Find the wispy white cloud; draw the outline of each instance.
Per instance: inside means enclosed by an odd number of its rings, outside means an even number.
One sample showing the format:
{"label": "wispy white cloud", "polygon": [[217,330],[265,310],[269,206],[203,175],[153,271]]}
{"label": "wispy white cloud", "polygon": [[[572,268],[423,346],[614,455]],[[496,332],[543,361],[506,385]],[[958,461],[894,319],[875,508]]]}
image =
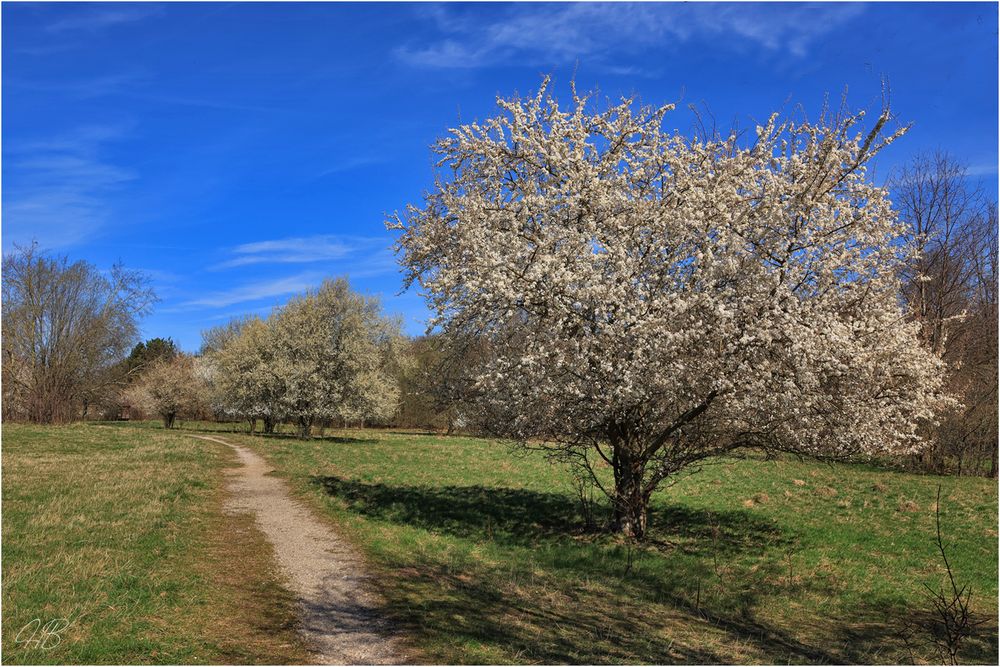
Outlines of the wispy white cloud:
{"label": "wispy white cloud", "polygon": [[100,30],[117,25],[135,22],[161,14],[163,10],[161,6],[144,3],[135,4],[93,5],[80,5],[74,3],[64,5],[58,9],[65,14],[45,26],[45,31],[52,33],[62,33],[74,31],[83,31],[90,32]]}
{"label": "wispy white cloud", "polygon": [[230,289],[206,293],[196,298],[180,304],[181,309],[196,307],[207,307],[216,308],[227,307],[235,304],[252,302],[270,298],[280,297],[304,291],[320,284],[324,276],[322,272],[305,272],[286,277],[270,280],[260,280],[240,285]]}
{"label": "wispy white cloud", "polygon": [[384,247],[373,254],[369,254],[363,257],[358,257],[354,263],[346,268],[343,273],[351,279],[373,277],[399,271],[400,269],[396,256],[392,249],[388,247]]}
{"label": "wispy white cloud", "polygon": [[359,168],[382,164],[386,161],[385,157],[380,155],[359,155],[357,156],[341,160],[322,170],[317,174],[316,178],[321,178],[331,175],[351,171]]}
{"label": "wispy white cloud", "polygon": [[183,280],[184,276],[176,272],[160,269],[154,269],[139,267],[135,269],[158,285],[175,285]]}
{"label": "wispy white cloud", "polygon": [[223,111],[243,111],[257,113],[288,113],[296,110],[278,104],[272,105],[251,103],[213,98],[209,96],[168,94],[163,92],[155,79],[145,72],[133,70],[82,78],[24,79],[5,78],[5,85],[26,91],[50,93],[81,100],[112,96],[125,97],[158,105],[170,105],[211,109]]}
{"label": "wispy white cloud", "polygon": [[129,90],[122,93],[136,99],[161,104],[194,107],[227,111],[243,111],[257,113],[286,113],[292,112],[296,110],[278,105],[264,105],[243,103],[201,96],[170,95],[152,92],[140,92]]}
{"label": "wispy white cloud", "polygon": [[51,93],[55,93],[80,99],[88,99],[128,92],[136,86],[148,80],[144,75],[137,72],[107,73],[97,76],[72,79],[17,79],[7,78],[4,84],[23,90]]}
{"label": "wispy white cloud", "polygon": [[996,162],[990,163],[978,163],[970,165],[966,170],[966,175],[969,177],[994,176],[1000,171]]}
{"label": "wispy white cloud", "polygon": [[377,253],[388,245],[387,239],[376,237],[363,237],[336,235],[317,235],[302,237],[291,237],[241,244],[232,249],[232,258],[214,266],[213,269],[224,269],[257,264],[292,264],[335,261],[349,259],[356,263]]}
{"label": "wispy white cloud", "polygon": [[220,308],[288,296],[318,286],[324,279],[334,275],[346,276],[350,279],[366,278],[387,274],[399,269],[394,255],[385,238],[320,235],[269,240],[243,244],[232,249],[236,257],[211,269],[239,267],[254,264],[286,264],[326,262],[330,265],[274,279],[257,279],[222,290],[201,294],[172,308],[161,309],[162,312],[178,312],[201,308]]}
{"label": "wispy white cloud", "polygon": [[3,200],[4,242],[24,243],[35,239],[46,248],[58,248],[72,245],[92,236],[106,224],[111,213],[110,197],[137,177],[134,172],[114,164],[103,155],[105,145],[124,136],[127,131],[123,126],[91,126],[80,128],[73,133],[37,141],[5,142],[4,196]]}
{"label": "wispy white cloud", "polygon": [[431,68],[472,68],[516,62],[534,65],[550,65],[585,57],[613,68],[609,53],[642,51],[653,45],[671,46],[699,38],[717,39],[719,45],[752,45],[769,52],[804,57],[815,41],[862,13],[865,7],[857,3],[668,3],[567,3],[538,5],[526,2],[505,8],[492,20],[482,20],[483,12],[477,7],[477,20],[472,20],[472,9],[434,6],[423,9],[423,16],[434,23],[441,36],[436,42],[406,45],[397,49],[396,56],[410,65]]}

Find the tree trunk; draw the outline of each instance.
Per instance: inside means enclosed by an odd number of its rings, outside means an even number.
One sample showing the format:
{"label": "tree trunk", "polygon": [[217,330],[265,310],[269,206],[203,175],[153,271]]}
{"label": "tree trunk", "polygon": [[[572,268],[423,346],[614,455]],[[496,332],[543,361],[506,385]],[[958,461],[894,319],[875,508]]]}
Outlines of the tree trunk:
{"label": "tree trunk", "polygon": [[312,419],[304,417],[299,417],[298,421],[299,429],[299,437],[303,439],[309,438],[311,434],[312,423]]}
{"label": "tree trunk", "polygon": [[273,434],[275,431],[276,423],[275,419],[269,416],[265,416],[263,419],[263,434]]}
{"label": "tree trunk", "polygon": [[169,429],[173,428],[176,416],[176,413],[171,412],[163,414],[163,421],[165,429]]}
{"label": "tree trunk", "polygon": [[642,493],[640,484],[629,482],[625,487],[616,489],[615,510],[615,530],[637,540],[642,540],[646,536],[648,521],[648,498]]}
{"label": "tree trunk", "polygon": [[647,531],[649,494],[643,491],[644,464],[633,457],[629,447],[621,443],[614,446],[612,463],[614,468],[615,486],[613,502],[614,506],[614,529],[636,540],[642,540]]}
{"label": "tree trunk", "polygon": [[254,416],[248,419],[249,423],[249,434],[254,435],[256,431],[257,420]]}

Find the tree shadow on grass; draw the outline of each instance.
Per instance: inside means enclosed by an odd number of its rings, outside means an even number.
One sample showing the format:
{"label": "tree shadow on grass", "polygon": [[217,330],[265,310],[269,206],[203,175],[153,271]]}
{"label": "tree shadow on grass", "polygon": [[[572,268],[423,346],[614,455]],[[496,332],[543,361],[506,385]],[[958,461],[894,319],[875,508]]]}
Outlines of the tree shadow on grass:
{"label": "tree shadow on grass", "polygon": [[[409,569],[406,576],[393,581],[387,613],[397,626],[412,634],[422,634],[431,646],[450,645],[429,656],[430,662],[449,663],[497,662],[488,651],[502,649],[518,663],[566,664],[725,664],[742,663],[841,664],[868,661],[860,651],[854,660],[851,654],[804,643],[785,630],[755,620],[752,615],[726,617],[677,598],[657,606],[635,605],[631,597],[645,583],[626,576],[617,592],[596,592],[578,587],[555,588],[548,582],[522,586],[506,583],[509,572],[457,572],[451,567],[425,563]],[[867,626],[865,640],[876,645],[883,633],[878,626]],[[470,646],[483,646],[484,656],[455,653]]]}
{"label": "tree shadow on grass", "polygon": [[[648,603],[669,604],[682,621],[711,625],[718,632],[764,638],[770,649],[783,645],[782,654],[813,662],[832,662],[830,656],[760,624],[734,610],[753,608],[761,591],[744,585],[730,595],[724,609],[736,615],[713,614],[689,599],[694,582],[709,577],[706,549],[711,548],[718,557],[729,557],[748,549],[772,548],[791,542],[775,525],[742,512],[706,513],[678,506],[656,507],[652,516],[660,546],[645,546],[648,552],[673,551],[672,541],[684,542],[684,558],[673,558],[669,568],[626,567],[627,547],[606,536],[593,536],[591,542],[578,541],[585,533],[579,506],[570,496],[519,489],[472,486],[392,486],[326,476],[312,479],[328,494],[346,502],[351,511],[373,518],[476,541],[489,541],[501,546],[538,547],[534,559],[547,572],[557,573],[556,588],[565,587],[566,578],[616,584]],[[607,661],[719,663],[726,659],[705,648],[652,639],[640,626],[656,624],[625,604],[596,603],[588,593],[576,593],[589,599],[581,606],[546,605],[530,596],[510,595],[496,586],[497,573],[456,574],[440,563],[426,562],[403,581],[394,583],[393,600],[404,600],[392,612],[402,624],[423,633],[512,647],[526,660],[554,663]],[[711,547],[704,544],[706,535],[715,531]],[[499,620],[517,618],[516,624]]]}
{"label": "tree shadow on grass", "polygon": [[[501,487],[471,486],[392,486],[382,483],[370,483],[330,476],[313,476],[312,483],[322,488],[327,495],[339,498],[353,511],[366,516],[474,540],[488,539],[516,545],[532,545],[540,541],[581,536],[586,533],[579,503],[567,495]],[[653,507],[650,520],[656,531],[656,537],[649,544],[669,547],[672,540],[703,541],[714,530],[718,531],[713,544],[725,552],[778,544],[789,540],[775,524],[742,512],[706,512],[673,505]]]}
{"label": "tree shadow on grass", "polygon": [[[568,495],[519,489],[472,486],[395,486],[317,475],[311,482],[346,503],[351,511],[367,517],[495,546],[532,549],[530,559],[514,553],[497,563],[463,562],[460,569],[430,555],[407,565],[405,574],[386,581],[387,612],[401,628],[423,637],[440,652],[429,656],[433,662],[461,662],[469,646],[475,647],[467,662],[490,662],[500,657],[521,662],[568,663],[715,663],[759,661],[837,664],[855,662],[898,661],[906,656],[896,621],[916,613],[895,601],[873,599],[851,610],[850,619],[827,615],[795,619],[791,608],[782,627],[761,619],[758,611],[795,597],[797,591],[827,598],[843,593],[819,578],[784,584],[782,556],[798,539],[774,523],[745,511],[712,512],[673,505],[655,505],[651,517],[655,537],[636,551],[634,567],[626,565],[631,549],[611,536],[586,534],[578,502]],[[969,647],[966,660],[986,663],[997,642],[988,638]],[[736,568],[724,578],[717,574],[718,563],[735,563],[748,554],[760,555],[749,569]]]}
{"label": "tree shadow on grass", "polygon": [[217,422],[221,425],[231,425],[233,428],[213,428],[197,425],[189,425],[180,420],[172,429],[165,429],[159,424],[147,422],[137,422],[125,420],[116,421],[91,421],[86,424],[93,426],[106,426],[122,428],[139,428],[170,433],[191,432],[211,434],[219,436],[232,435],[242,435],[269,439],[292,440],[299,440],[303,442],[316,441],[344,444],[378,444],[379,440],[374,438],[362,438],[334,435],[313,435],[302,441],[296,433],[272,433],[268,434],[257,431],[251,435],[245,423],[237,422]]}
{"label": "tree shadow on grass", "polygon": [[[286,440],[304,442],[315,442],[313,441],[343,444],[377,444],[379,440],[371,438],[359,438],[346,436],[330,435],[312,435],[308,438],[304,439],[293,433],[272,433],[268,434],[260,433],[256,433],[253,437],[260,437],[265,439]],[[250,434],[244,432],[245,436]]]}
{"label": "tree shadow on grass", "polygon": [[387,613],[406,633],[422,635],[429,654],[422,656],[426,662],[444,664],[518,663],[565,664],[649,663],[721,664],[725,658],[706,646],[693,643],[680,644],[663,639],[663,619],[635,613],[616,599],[595,599],[570,591],[570,595],[534,589],[518,592],[516,584],[504,584],[508,575],[492,576],[488,572],[458,573],[442,564],[422,563],[408,569],[405,576],[394,582]]}

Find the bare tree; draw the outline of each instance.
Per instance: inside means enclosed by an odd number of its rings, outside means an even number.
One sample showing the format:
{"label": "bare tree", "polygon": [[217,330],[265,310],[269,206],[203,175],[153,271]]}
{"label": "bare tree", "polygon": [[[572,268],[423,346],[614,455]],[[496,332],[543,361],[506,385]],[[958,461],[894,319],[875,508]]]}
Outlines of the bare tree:
{"label": "bare tree", "polygon": [[990,203],[979,219],[981,223],[977,230],[977,251],[973,258],[975,267],[974,313],[970,319],[969,330],[973,333],[967,338],[965,368],[970,377],[969,390],[966,396],[967,424],[973,440],[979,443],[976,465],[976,470],[983,470],[980,459],[988,462],[988,474],[992,477],[998,476],[998,442],[997,433],[998,411],[998,226],[996,203]]}
{"label": "bare tree", "polygon": [[479,432],[482,428],[480,414],[472,399],[475,392],[474,372],[477,366],[486,356],[487,340],[477,336],[459,336],[451,333],[429,335],[410,341],[401,366],[400,384],[401,394],[400,409],[396,418],[400,425],[427,428],[444,428],[449,435],[459,429]]}
{"label": "bare tree", "polygon": [[945,152],[919,154],[896,174],[889,184],[901,217],[910,224],[918,255],[905,270],[906,284],[905,291],[915,315],[922,324],[925,340],[939,353],[944,351],[950,327],[961,319],[967,307],[974,275],[974,263],[970,261],[975,251],[970,245],[974,240],[974,225],[982,209],[982,196],[979,190],[967,186],[967,169]]}
{"label": "bare tree", "polygon": [[941,558],[947,577],[947,586],[939,586],[936,590],[925,583],[929,601],[933,611],[927,624],[915,619],[909,620],[904,626],[902,635],[912,654],[913,648],[921,646],[930,647],[936,654],[941,664],[958,665],[961,647],[975,634],[977,627],[983,624],[986,619],[976,619],[971,609],[973,590],[970,584],[959,585],[946,549],[941,527],[941,486],[938,484],[935,505],[935,521],[936,531],[934,543]]}
{"label": "bare tree", "polygon": [[83,260],[70,264],[67,258],[45,256],[33,245],[25,248],[19,247],[3,258],[3,324],[3,412],[6,419],[24,419],[41,423],[66,422],[79,416],[83,405],[119,378],[110,369],[126,355],[138,334],[137,320],[146,314],[156,298],[143,275],[116,265],[106,274]]}
{"label": "bare tree", "polygon": [[250,315],[245,315],[232,318],[224,324],[201,331],[202,344],[200,354],[207,355],[219,352],[232,340],[236,338],[250,322],[257,320],[256,316]]}
{"label": "bare tree", "polygon": [[962,399],[963,407],[943,418],[921,460],[925,467],[940,472],[966,473],[970,468],[996,475],[997,459],[997,222],[995,205],[986,203],[980,189],[971,183],[966,168],[945,152],[918,155],[895,175],[889,185],[902,218],[912,226],[914,243],[920,252],[904,270],[904,293],[924,339],[947,362],[949,389]]}
{"label": "bare tree", "polygon": [[436,396],[432,390],[436,385],[435,369],[440,363],[440,345],[437,336],[421,336],[408,341],[403,345],[400,357],[398,383],[400,390],[399,407],[394,419],[394,425],[409,428],[437,429],[449,426],[451,422],[446,411],[441,410]]}

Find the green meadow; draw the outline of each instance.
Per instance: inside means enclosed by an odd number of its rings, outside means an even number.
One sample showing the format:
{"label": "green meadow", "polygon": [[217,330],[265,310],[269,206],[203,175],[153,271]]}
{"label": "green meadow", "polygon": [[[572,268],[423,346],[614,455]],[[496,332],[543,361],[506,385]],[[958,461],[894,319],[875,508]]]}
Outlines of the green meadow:
{"label": "green meadow", "polygon": [[[336,430],[306,442],[286,435],[248,436],[235,426],[187,422],[188,432],[215,430],[265,456],[298,496],[363,550],[392,620],[403,630],[415,661],[439,663],[917,663],[938,661],[921,637],[932,612],[927,590],[945,584],[945,569],[934,544],[935,494],[941,484],[941,522],[951,563],[959,582],[973,586],[972,610],[983,622],[960,656],[963,663],[995,664],[997,657],[997,488],[995,480],[914,475],[859,465],[832,465],[792,459],[726,459],[683,478],[654,497],[651,538],[638,546],[593,529],[607,506],[582,502],[567,471],[536,455],[519,455],[501,443],[473,438],[374,430]],[[307,658],[294,633],[291,604],[266,544],[248,519],[224,514],[223,468],[234,464],[226,448],[147,425],[44,427],[5,426],[3,444],[3,645],[5,662],[300,662]],[[34,619],[71,618],[56,648],[43,648],[17,641],[17,632]],[[230,571],[235,554],[241,572]]]}
{"label": "green meadow", "polygon": [[500,443],[471,438],[360,430],[338,432],[307,442],[289,438],[237,437],[269,459],[300,495],[342,528],[368,553],[393,617],[406,629],[426,661],[440,663],[766,662],[879,663],[937,661],[921,642],[920,629],[932,612],[925,586],[944,586],[946,573],[935,545],[935,495],[941,484],[941,519],[949,556],[958,580],[973,586],[973,609],[984,620],[978,637],[965,646],[964,660],[991,664],[997,659],[997,486],[995,480],[911,475],[859,465],[834,465],[798,460],[729,459],[707,466],[657,494],[653,510],[651,540],[637,547],[588,528],[588,517],[600,519],[604,506],[586,510],[567,471],[536,455],[518,455]]}

